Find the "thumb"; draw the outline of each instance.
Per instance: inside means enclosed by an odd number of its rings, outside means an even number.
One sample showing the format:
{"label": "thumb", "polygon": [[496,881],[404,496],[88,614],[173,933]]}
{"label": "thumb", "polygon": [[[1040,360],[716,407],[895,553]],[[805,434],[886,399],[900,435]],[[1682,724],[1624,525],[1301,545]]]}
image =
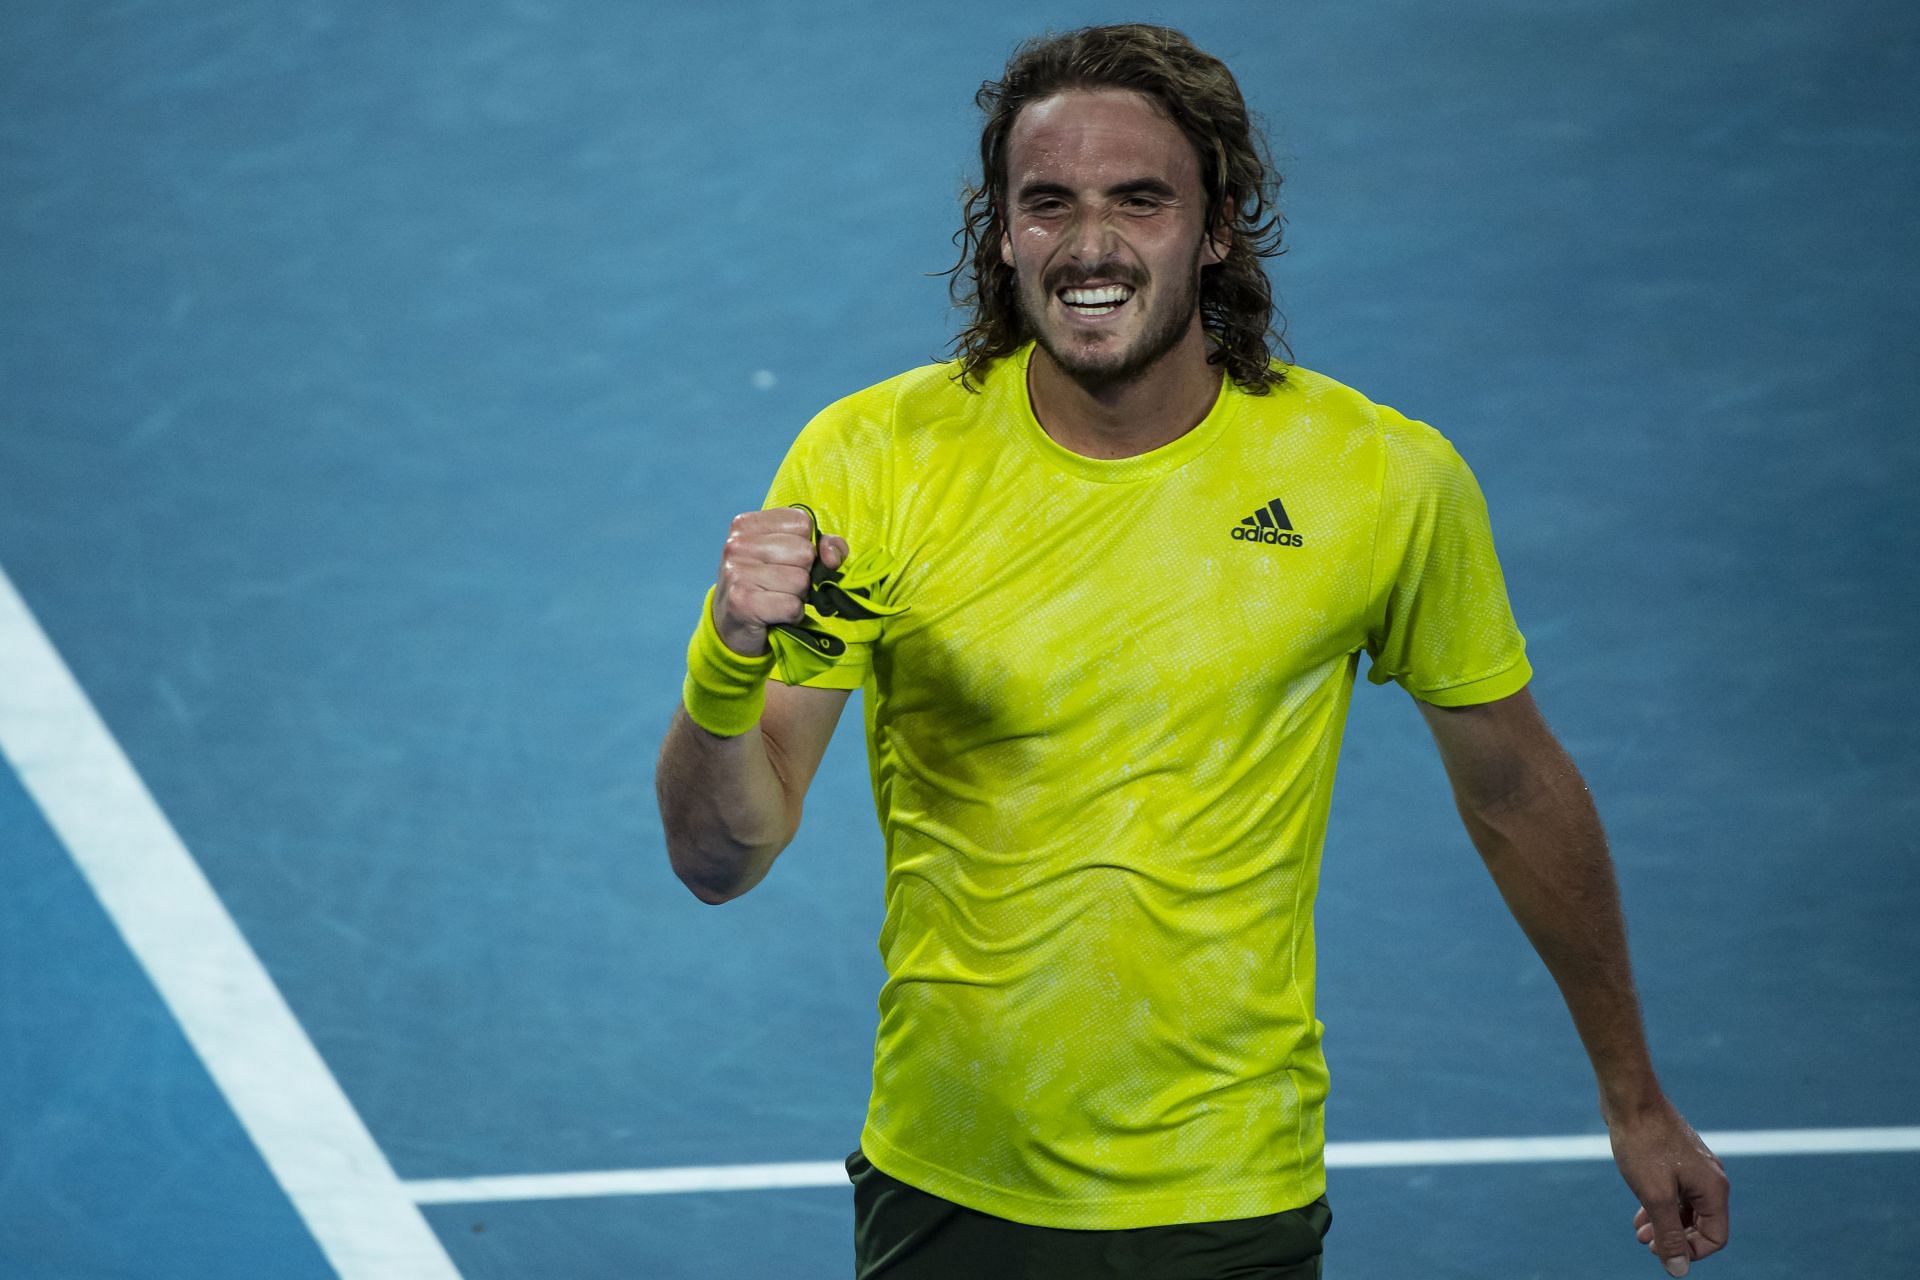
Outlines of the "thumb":
{"label": "thumb", "polygon": [[846,560],[849,548],[845,540],[835,535],[823,536],[820,542],[819,553],[822,560],[829,568],[837,568]]}
{"label": "thumb", "polygon": [[1668,1199],[1643,1206],[1653,1227],[1652,1252],[1659,1258],[1670,1276],[1681,1277],[1687,1274],[1692,1251],[1682,1224],[1677,1199]]}

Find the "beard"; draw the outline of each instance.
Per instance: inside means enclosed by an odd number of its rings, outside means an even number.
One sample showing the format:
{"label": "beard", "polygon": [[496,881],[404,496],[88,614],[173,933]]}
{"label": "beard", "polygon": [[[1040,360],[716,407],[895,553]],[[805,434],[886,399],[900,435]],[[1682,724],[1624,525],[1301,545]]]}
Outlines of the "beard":
{"label": "beard", "polygon": [[1060,340],[1049,331],[1050,309],[1059,289],[1086,279],[1100,278],[1117,279],[1134,287],[1135,295],[1124,305],[1133,305],[1140,297],[1139,281],[1131,274],[1104,270],[1060,274],[1037,290],[1023,283],[1015,291],[1018,310],[1026,329],[1062,372],[1089,392],[1108,390],[1138,380],[1179,344],[1198,317],[1200,263],[1202,246],[1196,248],[1192,267],[1170,285],[1171,292],[1153,299],[1153,311],[1145,318],[1145,326],[1128,345],[1113,350],[1110,342],[1097,352],[1085,353],[1068,348],[1070,339]]}

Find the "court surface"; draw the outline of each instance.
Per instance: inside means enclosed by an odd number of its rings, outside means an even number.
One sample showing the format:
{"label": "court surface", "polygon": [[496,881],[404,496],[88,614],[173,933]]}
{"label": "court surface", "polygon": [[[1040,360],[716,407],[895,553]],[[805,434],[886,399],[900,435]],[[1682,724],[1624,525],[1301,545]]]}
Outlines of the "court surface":
{"label": "court surface", "polygon": [[[1920,624],[1914,190],[1920,189],[1920,19],[1897,3],[1432,3],[817,5],[46,3],[0,7],[0,1274],[12,1280],[494,1277],[826,1280],[851,1274],[851,1194],[841,1167],[864,1116],[876,1015],[882,853],[853,706],[813,788],[803,830],[763,886],[716,910],[669,873],[651,782],[690,632],[732,514],[756,507],[792,434],[826,402],[942,353],[954,327],[940,278],[977,129],[970,96],[1023,35],[1095,21],[1162,19],[1228,60],[1273,133],[1291,250],[1272,266],[1294,358],[1446,432],[1480,477],[1543,709],[1585,773],[1613,841],[1655,1056],[1670,1095],[1726,1152],[1735,1243],[1696,1275],[1909,1277],[1920,1248],[1920,728],[1910,638]],[[1556,992],[1477,863],[1418,715],[1402,691],[1360,683],[1347,733],[1317,916],[1332,1098],[1330,1277],[1656,1277],[1603,1145],[1591,1077]]]}

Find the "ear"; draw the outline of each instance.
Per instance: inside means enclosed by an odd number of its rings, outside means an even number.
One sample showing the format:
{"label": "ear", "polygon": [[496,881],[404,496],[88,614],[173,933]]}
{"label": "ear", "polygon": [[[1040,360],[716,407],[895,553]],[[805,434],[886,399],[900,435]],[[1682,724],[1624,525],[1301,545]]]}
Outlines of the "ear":
{"label": "ear", "polygon": [[1223,202],[1214,228],[1209,237],[1205,256],[1210,265],[1223,262],[1233,245],[1232,227],[1237,211],[1236,203],[1230,198]]}
{"label": "ear", "polygon": [[1005,228],[1003,223],[999,239],[1000,257],[1003,264],[1010,268],[1015,267],[1010,234]]}

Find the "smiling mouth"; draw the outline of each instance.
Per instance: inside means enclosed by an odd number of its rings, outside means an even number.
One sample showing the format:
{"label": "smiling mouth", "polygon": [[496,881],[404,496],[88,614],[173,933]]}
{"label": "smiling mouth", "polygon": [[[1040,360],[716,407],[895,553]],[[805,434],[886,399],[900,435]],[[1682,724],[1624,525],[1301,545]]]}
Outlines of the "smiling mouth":
{"label": "smiling mouth", "polygon": [[1134,289],[1130,286],[1117,284],[1094,287],[1069,287],[1057,291],[1056,296],[1068,310],[1078,315],[1091,318],[1108,315],[1120,308],[1134,295]]}

